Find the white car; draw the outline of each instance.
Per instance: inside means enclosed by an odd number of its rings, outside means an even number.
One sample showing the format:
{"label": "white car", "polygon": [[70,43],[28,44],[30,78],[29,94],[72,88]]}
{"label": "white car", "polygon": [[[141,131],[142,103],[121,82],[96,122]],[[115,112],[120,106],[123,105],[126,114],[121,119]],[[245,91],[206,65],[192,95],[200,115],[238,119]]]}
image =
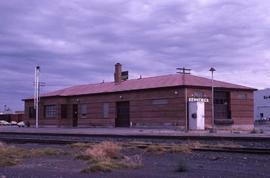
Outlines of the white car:
{"label": "white car", "polygon": [[10,123],[4,120],[0,120],[0,125],[3,126],[7,126],[12,125]]}
{"label": "white car", "polygon": [[18,122],[17,125],[19,127],[27,127],[27,126],[24,121],[20,121],[22,122]]}
{"label": "white car", "polygon": [[16,121],[12,121],[9,123],[13,126],[17,126],[18,123]]}

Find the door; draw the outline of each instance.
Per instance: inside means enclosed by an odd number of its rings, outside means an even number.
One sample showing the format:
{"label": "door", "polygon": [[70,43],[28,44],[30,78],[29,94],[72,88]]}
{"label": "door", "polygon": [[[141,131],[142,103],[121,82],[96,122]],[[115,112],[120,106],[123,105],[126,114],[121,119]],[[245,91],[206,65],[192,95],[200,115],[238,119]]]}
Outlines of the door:
{"label": "door", "polygon": [[129,102],[117,102],[116,106],[117,116],[115,122],[115,126],[118,127],[128,127],[130,126],[129,109]]}
{"label": "door", "polygon": [[205,103],[203,102],[189,102],[189,129],[192,130],[204,130],[205,128]]}
{"label": "door", "polygon": [[73,104],[73,120],[72,125],[73,127],[77,127],[78,125],[78,105],[77,104]]}
{"label": "door", "polygon": [[200,130],[204,130],[205,128],[205,103],[203,102],[197,102],[197,129]]}

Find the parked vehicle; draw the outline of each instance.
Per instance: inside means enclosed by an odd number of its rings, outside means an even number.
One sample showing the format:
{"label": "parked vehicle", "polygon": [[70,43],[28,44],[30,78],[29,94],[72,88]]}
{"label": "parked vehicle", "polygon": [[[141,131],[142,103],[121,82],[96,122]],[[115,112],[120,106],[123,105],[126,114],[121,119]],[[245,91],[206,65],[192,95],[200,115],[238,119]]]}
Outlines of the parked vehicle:
{"label": "parked vehicle", "polygon": [[17,125],[19,127],[28,127],[24,121],[20,121],[22,122],[18,122]]}
{"label": "parked vehicle", "polygon": [[9,126],[10,124],[10,123],[4,120],[0,120],[0,125],[3,126]]}
{"label": "parked vehicle", "polygon": [[18,122],[14,121],[8,122],[4,120],[0,120],[0,126],[9,126],[24,127],[30,127],[30,123],[27,121],[23,121],[16,123]]}

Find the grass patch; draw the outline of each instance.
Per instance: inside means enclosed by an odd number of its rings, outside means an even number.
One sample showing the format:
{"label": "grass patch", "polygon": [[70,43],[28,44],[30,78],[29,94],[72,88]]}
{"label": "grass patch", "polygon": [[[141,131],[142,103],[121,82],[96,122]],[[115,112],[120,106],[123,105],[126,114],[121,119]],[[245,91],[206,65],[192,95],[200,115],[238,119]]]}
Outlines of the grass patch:
{"label": "grass patch", "polygon": [[91,143],[82,143],[78,142],[80,143],[74,143],[69,146],[72,148],[79,148],[81,150],[88,149],[86,148],[91,148],[93,144]]}
{"label": "grass patch", "polygon": [[144,150],[147,152],[160,154],[165,153],[176,153],[180,152],[189,153],[192,151],[192,147],[191,146],[186,144],[176,145],[169,145],[157,144],[153,144],[155,145],[150,145]]}
{"label": "grass patch", "polygon": [[1,142],[0,143],[0,167],[8,167],[17,165],[22,163],[24,159],[29,158],[35,157],[48,156],[63,155],[67,154],[67,153],[59,149],[46,148],[32,149],[20,148],[13,146],[9,146]]}
{"label": "grass patch", "polygon": [[158,154],[167,153],[175,153],[180,152],[189,153],[193,150],[192,149],[194,146],[190,144],[157,144],[159,143],[152,144],[144,142],[131,142],[129,143],[123,143],[123,147],[125,147],[129,149],[141,149],[145,151],[146,152]]}
{"label": "grass patch", "polygon": [[106,141],[101,143],[90,146],[92,147],[86,149],[82,154],[76,156],[76,159],[87,161],[88,165],[88,167],[87,168],[82,170],[81,172],[85,173],[94,172],[109,172],[113,170],[113,169],[132,168],[137,168],[142,166],[142,157],[139,155],[127,156],[121,153],[122,147],[115,143]]}
{"label": "grass patch", "polygon": [[169,153],[181,153],[179,152],[186,153],[191,153],[193,149],[194,150],[202,148],[241,148],[242,146],[238,144],[231,142],[225,142],[213,144],[202,143],[197,141],[194,141],[189,143],[175,144],[154,143],[140,142],[135,142],[123,143],[122,146],[129,149],[141,149],[145,151],[146,152],[158,154]]}

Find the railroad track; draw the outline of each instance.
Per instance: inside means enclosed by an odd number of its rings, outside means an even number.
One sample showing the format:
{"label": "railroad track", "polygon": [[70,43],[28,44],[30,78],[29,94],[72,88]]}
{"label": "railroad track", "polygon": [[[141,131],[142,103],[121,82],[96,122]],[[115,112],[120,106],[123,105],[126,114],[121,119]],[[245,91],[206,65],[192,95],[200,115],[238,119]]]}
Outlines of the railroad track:
{"label": "railroad track", "polygon": [[[198,141],[198,142],[207,143],[211,146],[206,146],[198,148],[193,148],[194,151],[200,151],[223,152],[237,153],[260,154],[270,154],[270,138],[259,137],[255,139],[247,137],[227,137],[205,136],[167,136],[145,135],[105,135],[71,134],[67,134],[45,133],[28,133],[0,132],[0,141],[12,143],[30,143],[53,144],[68,144],[82,142],[100,142],[106,140],[116,141],[121,142],[143,142],[147,144],[156,144],[160,143],[167,144],[173,144],[190,143]],[[215,143],[225,143],[231,142],[232,143],[241,145],[241,147],[231,147],[227,146],[221,147],[215,147]]]}

